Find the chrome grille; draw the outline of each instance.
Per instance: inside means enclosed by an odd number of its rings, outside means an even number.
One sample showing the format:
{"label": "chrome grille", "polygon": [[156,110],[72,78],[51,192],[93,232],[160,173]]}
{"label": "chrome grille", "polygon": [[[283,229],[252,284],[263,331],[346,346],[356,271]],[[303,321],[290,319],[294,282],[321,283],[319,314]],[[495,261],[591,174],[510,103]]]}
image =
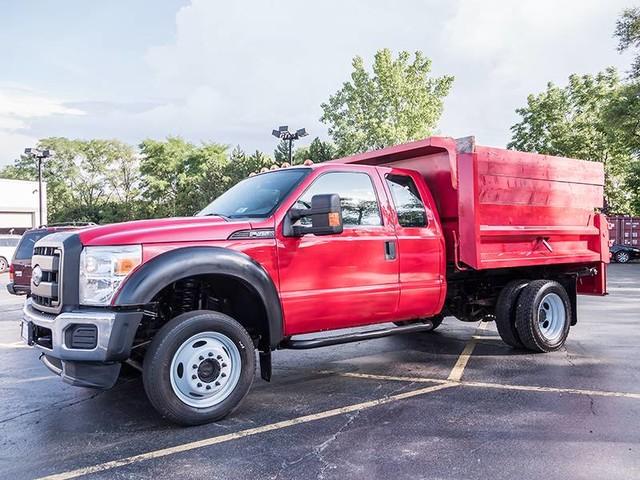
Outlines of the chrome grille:
{"label": "chrome grille", "polygon": [[32,260],[33,272],[38,266],[42,272],[41,278],[37,286],[34,282],[34,274],[32,272],[31,290],[32,299],[35,307],[47,312],[58,312],[62,304],[61,291],[62,293],[61,279],[62,249],[57,246],[35,246]]}

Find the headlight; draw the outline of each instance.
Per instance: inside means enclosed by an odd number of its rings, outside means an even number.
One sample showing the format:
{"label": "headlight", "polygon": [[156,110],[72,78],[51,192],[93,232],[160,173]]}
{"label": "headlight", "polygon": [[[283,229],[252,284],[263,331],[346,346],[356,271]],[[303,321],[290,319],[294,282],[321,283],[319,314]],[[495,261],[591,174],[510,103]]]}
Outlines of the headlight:
{"label": "headlight", "polygon": [[108,246],[86,247],[82,251],[80,259],[79,284],[79,299],[81,305],[109,305],[119,285],[133,269],[141,263],[142,257],[142,250],[140,244],[132,246]]}

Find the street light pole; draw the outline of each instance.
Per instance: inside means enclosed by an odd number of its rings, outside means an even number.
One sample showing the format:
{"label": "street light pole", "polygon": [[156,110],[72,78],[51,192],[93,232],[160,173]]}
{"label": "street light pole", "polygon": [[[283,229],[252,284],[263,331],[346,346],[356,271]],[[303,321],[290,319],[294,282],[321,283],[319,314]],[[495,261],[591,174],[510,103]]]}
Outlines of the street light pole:
{"label": "street light pole", "polygon": [[281,126],[276,130],[272,130],[272,134],[273,136],[282,140],[288,141],[288,161],[291,166],[292,162],[292,147],[294,140],[298,140],[298,139],[308,135],[305,128],[298,129],[294,132],[290,132],[288,129],[288,126]]}
{"label": "street light pole", "polygon": [[292,150],[293,138],[289,138],[289,144],[288,157],[288,161],[291,166],[292,163]]}
{"label": "street light pole", "polygon": [[43,225],[42,217],[43,207],[42,183],[42,157],[37,157],[38,171],[38,183],[39,205],[39,225]]}
{"label": "street light pole", "polygon": [[43,225],[43,203],[42,180],[42,163],[48,158],[52,157],[54,154],[54,152],[48,149],[41,150],[36,148],[26,148],[24,151],[25,154],[34,158],[37,162],[38,187],[39,203],[39,217],[38,221],[39,225]]}

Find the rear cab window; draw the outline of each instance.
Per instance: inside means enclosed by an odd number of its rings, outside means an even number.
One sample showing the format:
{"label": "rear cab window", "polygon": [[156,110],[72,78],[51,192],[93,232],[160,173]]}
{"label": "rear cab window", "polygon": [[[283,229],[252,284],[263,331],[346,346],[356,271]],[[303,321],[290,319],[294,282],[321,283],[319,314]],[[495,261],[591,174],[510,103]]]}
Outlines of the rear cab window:
{"label": "rear cab window", "polygon": [[398,221],[401,227],[427,227],[427,217],[425,205],[421,198],[414,181],[410,176],[389,174],[385,177],[388,186],[391,192],[392,198],[396,209]]}

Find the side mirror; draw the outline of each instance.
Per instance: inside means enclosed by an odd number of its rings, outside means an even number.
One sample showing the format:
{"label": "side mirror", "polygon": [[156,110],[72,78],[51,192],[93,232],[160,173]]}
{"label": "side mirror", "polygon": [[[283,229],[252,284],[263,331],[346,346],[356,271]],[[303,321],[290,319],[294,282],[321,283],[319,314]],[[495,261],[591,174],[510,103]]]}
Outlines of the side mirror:
{"label": "side mirror", "polygon": [[302,236],[306,234],[323,235],[342,234],[343,228],[342,211],[340,197],[338,194],[321,194],[312,196],[311,209],[292,209],[289,213],[289,219],[292,225],[301,218],[307,217],[311,217],[311,226],[292,226],[291,229],[293,236]]}

